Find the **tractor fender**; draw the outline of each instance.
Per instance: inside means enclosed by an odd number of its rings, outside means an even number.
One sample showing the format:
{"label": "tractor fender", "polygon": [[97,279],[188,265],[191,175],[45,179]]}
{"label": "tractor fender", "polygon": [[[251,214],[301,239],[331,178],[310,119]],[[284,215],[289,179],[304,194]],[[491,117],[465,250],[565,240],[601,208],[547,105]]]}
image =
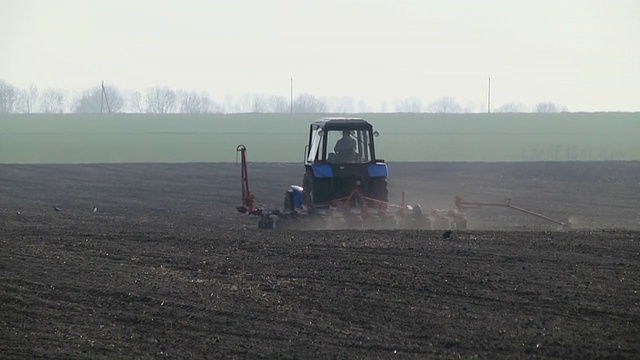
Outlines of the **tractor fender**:
{"label": "tractor fender", "polygon": [[388,177],[388,169],[386,164],[384,163],[378,163],[374,164],[370,164],[368,167],[368,174],[370,178],[373,177]]}
{"label": "tractor fender", "polygon": [[320,164],[316,163],[311,165],[312,170],[315,178],[332,178],[333,176],[333,171],[330,165],[324,164]]}

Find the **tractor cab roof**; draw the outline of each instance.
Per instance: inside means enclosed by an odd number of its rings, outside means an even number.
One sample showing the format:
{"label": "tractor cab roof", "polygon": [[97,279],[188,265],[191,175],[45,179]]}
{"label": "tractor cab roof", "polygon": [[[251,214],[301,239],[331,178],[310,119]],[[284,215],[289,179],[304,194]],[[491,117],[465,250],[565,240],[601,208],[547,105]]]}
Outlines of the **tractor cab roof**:
{"label": "tractor cab roof", "polygon": [[312,124],[314,128],[322,128],[326,130],[337,129],[337,130],[346,129],[371,129],[372,125],[364,119],[360,118],[338,117],[326,117],[315,121]]}

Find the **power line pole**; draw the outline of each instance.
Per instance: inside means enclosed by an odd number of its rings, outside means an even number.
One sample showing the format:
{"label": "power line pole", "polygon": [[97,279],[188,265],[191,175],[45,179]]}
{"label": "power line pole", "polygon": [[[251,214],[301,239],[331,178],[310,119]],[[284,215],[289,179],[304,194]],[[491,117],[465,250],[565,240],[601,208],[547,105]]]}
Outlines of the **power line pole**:
{"label": "power line pole", "polygon": [[293,88],[294,84],[293,81],[293,77],[291,77],[290,88],[290,111],[292,115],[293,113]]}
{"label": "power line pole", "polygon": [[103,102],[106,102],[108,113],[111,113],[110,105],[108,99],[105,88],[104,83],[104,81],[102,81],[101,84],[101,115],[103,112]]}
{"label": "power line pole", "polygon": [[491,113],[491,79],[489,76],[488,81],[488,103],[487,112],[490,113]]}
{"label": "power line pole", "polygon": [[100,113],[102,116],[103,112],[104,94],[104,81],[102,81],[101,84],[101,104]]}

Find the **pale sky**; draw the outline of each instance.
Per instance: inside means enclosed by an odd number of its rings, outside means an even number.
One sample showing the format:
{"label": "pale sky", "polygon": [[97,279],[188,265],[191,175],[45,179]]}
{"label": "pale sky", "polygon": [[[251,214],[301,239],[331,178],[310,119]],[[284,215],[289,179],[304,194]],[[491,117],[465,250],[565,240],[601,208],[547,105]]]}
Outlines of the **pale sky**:
{"label": "pale sky", "polygon": [[227,94],[260,93],[289,96],[290,77],[294,77],[296,93],[306,92],[321,96],[350,96],[374,104],[409,97],[419,97],[426,104],[443,96],[453,96],[463,107],[470,101],[479,106],[487,101],[487,79],[491,77],[493,107],[512,101],[531,105],[543,101],[552,101],[568,107],[570,111],[640,111],[640,0],[507,0],[501,1],[451,0],[434,1],[386,0],[238,0],[233,1],[193,0],[0,0],[0,78],[20,87],[33,83],[40,88],[54,87],[76,91],[99,84],[101,80],[124,89],[144,90],[155,85],[209,92],[219,102]]}

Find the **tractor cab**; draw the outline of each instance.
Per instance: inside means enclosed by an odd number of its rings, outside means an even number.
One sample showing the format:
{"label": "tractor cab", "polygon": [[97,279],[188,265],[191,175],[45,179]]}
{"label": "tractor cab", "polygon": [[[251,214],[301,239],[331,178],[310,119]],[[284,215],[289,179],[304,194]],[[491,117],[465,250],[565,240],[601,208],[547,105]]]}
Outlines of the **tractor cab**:
{"label": "tractor cab", "polygon": [[386,202],[388,198],[387,181],[387,167],[384,161],[376,159],[374,139],[378,134],[370,123],[360,118],[321,118],[310,125],[308,144],[305,149],[305,174],[303,180],[303,190],[305,202],[311,207],[325,205],[330,205],[332,201],[348,195],[356,189],[371,198]]}
{"label": "tractor cab", "polygon": [[310,164],[317,163],[340,164],[363,164],[375,162],[375,150],[373,144],[373,137],[378,134],[373,132],[372,125],[363,119],[347,118],[326,118],[314,122],[310,127],[308,150],[306,154],[306,163]]}

